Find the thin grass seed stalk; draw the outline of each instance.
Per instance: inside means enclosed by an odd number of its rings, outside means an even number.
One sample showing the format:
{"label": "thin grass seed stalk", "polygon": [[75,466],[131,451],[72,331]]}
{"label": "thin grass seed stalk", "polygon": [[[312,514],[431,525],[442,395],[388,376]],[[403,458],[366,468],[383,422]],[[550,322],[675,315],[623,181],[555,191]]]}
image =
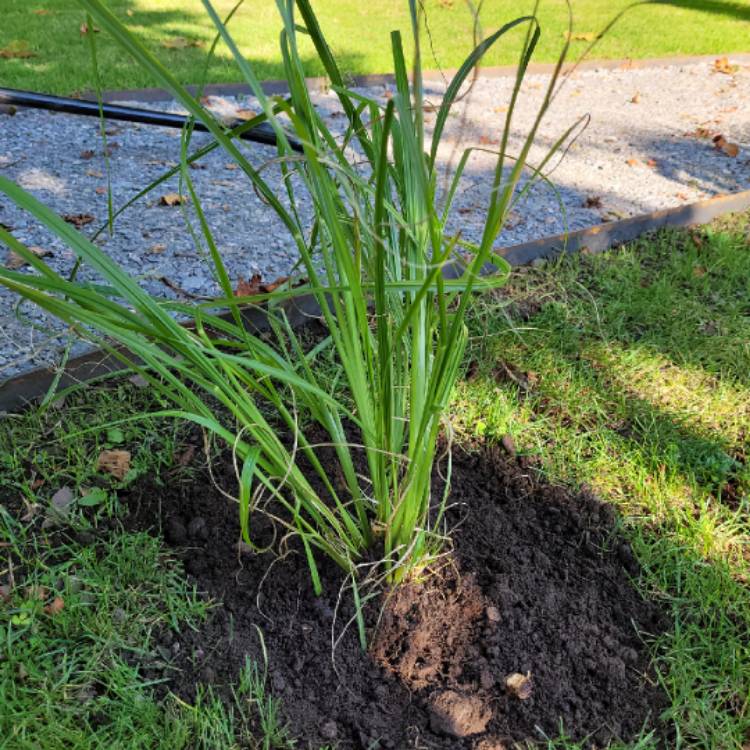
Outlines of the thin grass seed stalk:
{"label": "thin grass seed stalk", "polygon": [[[0,176],[0,190],[59,237],[104,280],[97,285],[63,277],[1,227],[0,239],[31,266],[30,274],[0,267],[0,283],[68,323],[80,335],[112,352],[174,406],[154,414],[190,420],[224,440],[233,449],[238,466],[240,520],[244,542],[253,544],[252,513],[262,505],[283,528],[301,537],[316,592],[321,590],[316,561],[321,551],[354,575],[365,550],[381,544],[387,579],[397,583],[440,551],[439,525],[445,494],[432,521],[432,471],[438,439],[468,338],[464,318],[472,292],[503,284],[509,267],[492,249],[511,209],[573,130],[567,130],[540,164],[527,170],[528,154],[558,81],[562,57],[536,118],[517,155],[507,150],[516,101],[541,29],[534,14],[507,23],[480,43],[455,75],[438,110],[431,145],[425,136],[420,38],[421,12],[415,0],[409,2],[414,55],[410,81],[400,32],[391,35],[397,93],[386,104],[348,89],[308,0],[277,1],[281,21],[280,50],[289,87],[288,98],[266,96],[251,62],[243,58],[227,29],[208,0],[203,5],[263,111],[253,122],[267,121],[275,131],[284,194],[278,195],[236,144],[237,130],[229,130],[199,103],[100,0],[78,0],[92,20],[200,122],[246,175],[250,184],[282,221],[299,254],[304,284],[294,278],[272,292],[251,298],[235,295],[187,166],[212,148],[190,153],[190,128],[184,133],[179,171],[222,295],[212,302],[193,306],[150,296],[95,245],[18,186]],[[438,146],[460,89],[488,49],[516,28],[526,36],[505,121],[481,244],[469,245],[446,230],[452,202],[471,151],[464,152],[444,191],[439,190]],[[298,40],[301,33],[310,38],[344,111],[348,127],[343,137],[334,136],[310,100]],[[327,339],[308,352],[285,316],[285,305],[301,293],[315,296],[328,329]],[[244,328],[242,306],[266,303],[273,334],[271,342]],[[337,466],[324,462],[313,438],[322,428],[334,450]],[[327,351],[338,375],[324,374],[316,360]],[[303,200],[312,208],[312,221],[304,221],[294,207]],[[490,259],[498,266],[493,276],[480,275]],[[302,157],[290,148],[291,135],[304,147]],[[146,195],[164,180],[164,175],[141,192]],[[365,456],[365,477],[358,466],[358,454]],[[190,320],[189,327],[176,322],[176,313]],[[453,262],[452,279],[443,272]],[[228,308],[231,320],[219,315]]]}

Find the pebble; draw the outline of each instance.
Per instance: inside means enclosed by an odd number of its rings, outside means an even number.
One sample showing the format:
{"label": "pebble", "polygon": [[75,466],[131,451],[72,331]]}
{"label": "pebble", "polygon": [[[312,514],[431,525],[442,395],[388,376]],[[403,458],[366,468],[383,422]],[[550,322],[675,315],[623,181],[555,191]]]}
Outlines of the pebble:
{"label": "pebble", "polygon": [[[718,194],[750,188],[750,68],[742,64],[733,76],[717,72],[709,62],[627,69],[595,69],[577,72],[559,91],[529,157],[532,163],[544,158],[546,146],[581,115],[590,114],[591,122],[550,176],[559,192],[540,184],[515,209],[511,220],[496,244],[501,247],[659,209],[682,205]],[[89,237],[106,221],[107,195],[96,191],[107,183],[97,119],[19,108],[13,117],[0,113],[0,173],[20,184],[58,213],[91,213],[96,220],[80,230]],[[190,299],[161,282],[163,276],[192,295],[216,295],[219,290],[202,248],[194,247],[181,207],[158,205],[160,196],[180,189],[175,177],[117,218],[113,235],[101,235],[103,249],[150,292],[169,299]],[[233,284],[258,272],[268,281],[289,273],[297,258],[294,246],[279,221],[255,195],[241,170],[226,170],[227,157],[217,150],[202,161],[206,168],[190,171]],[[14,294],[0,288],[0,380],[55,362],[67,341],[63,327],[26,303],[16,317]],[[119,205],[179,160],[179,134],[171,129],[119,123],[110,160],[114,205]],[[497,137],[503,115],[498,112],[510,98],[513,78],[480,76],[469,95],[453,108],[438,155],[440,165],[454,164],[463,148]],[[477,150],[470,158],[447,231],[461,231],[463,240],[477,241],[492,179],[493,156]],[[74,260],[71,252],[4,197],[0,199],[0,222],[13,227],[16,238],[52,250],[51,267],[67,274]],[[547,80],[545,75],[529,75],[523,87],[508,150],[517,152],[522,134],[529,129]],[[311,96],[335,133],[343,127],[333,91],[314,91]],[[731,158],[715,149],[701,127],[740,146],[739,156]],[[276,154],[273,149],[243,142],[242,150],[257,167]],[[213,100],[214,110],[227,115],[238,107],[254,107],[251,97]],[[445,84],[429,80],[424,91],[427,101],[439,102]],[[393,87],[379,84],[359,90],[384,100]],[[264,172],[272,188],[283,193],[280,172],[271,167]],[[176,111],[175,103],[159,102],[139,106]],[[195,133],[192,145],[197,148],[209,142],[208,134]],[[299,211],[309,220],[310,207],[299,200]],[[88,345],[76,342],[71,354],[86,352]],[[148,250],[157,243],[166,249],[156,255]],[[95,279],[94,273],[84,269],[80,278]],[[48,329],[41,331],[24,322],[23,318]],[[94,151],[93,158],[80,158],[83,151]]]}

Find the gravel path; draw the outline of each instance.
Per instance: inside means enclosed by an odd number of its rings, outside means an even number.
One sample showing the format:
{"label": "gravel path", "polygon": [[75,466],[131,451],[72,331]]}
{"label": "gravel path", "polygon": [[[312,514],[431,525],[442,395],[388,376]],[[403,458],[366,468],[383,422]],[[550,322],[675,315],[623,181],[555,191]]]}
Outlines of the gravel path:
{"label": "gravel path", "polygon": [[[548,116],[532,161],[579,115],[590,113],[591,123],[552,174],[557,193],[541,185],[512,216],[498,246],[503,246],[731,192],[750,188],[750,66],[737,66],[723,73],[707,62],[688,65],[579,72],[565,84]],[[14,116],[0,115],[0,172],[23,186],[61,214],[91,214],[95,220],[80,230],[90,234],[106,220],[105,167],[97,120],[22,109]],[[271,211],[263,206],[225,155],[215,152],[192,174],[232,279],[246,279],[256,272],[269,280],[288,273],[297,256]],[[193,295],[210,295],[218,292],[207,267],[185,227],[185,209],[160,205],[159,196],[179,188],[175,179],[122,215],[116,224],[114,236],[102,235],[100,245],[152,292],[174,298],[173,284]],[[114,204],[119,206],[179,159],[179,131],[114,122],[109,129]],[[64,339],[57,327],[27,305],[17,309],[12,295],[0,289],[0,380],[55,360]],[[457,147],[480,145],[488,150],[495,147],[512,83],[509,78],[480,78],[449,124],[439,156],[444,164],[456,160]],[[492,156],[477,151],[469,163],[452,222],[467,239],[478,239],[493,166]],[[49,261],[59,272],[71,268],[73,255],[6,200],[0,198],[0,219],[20,241],[52,251]],[[522,134],[530,124],[545,86],[546,76],[528,76],[515,122],[515,131]],[[337,128],[343,120],[331,93],[317,92],[314,100]],[[237,107],[253,107],[252,100],[213,99],[212,106],[227,114]],[[719,133],[741,150],[734,157],[714,148],[711,138]],[[261,164],[274,154],[272,149],[253,145],[245,148],[254,163]],[[443,86],[430,84],[425,95],[429,103],[439,102]],[[194,146],[208,142],[207,135],[195,134]],[[370,89],[385,99],[389,86]],[[176,109],[160,103],[151,108]]]}

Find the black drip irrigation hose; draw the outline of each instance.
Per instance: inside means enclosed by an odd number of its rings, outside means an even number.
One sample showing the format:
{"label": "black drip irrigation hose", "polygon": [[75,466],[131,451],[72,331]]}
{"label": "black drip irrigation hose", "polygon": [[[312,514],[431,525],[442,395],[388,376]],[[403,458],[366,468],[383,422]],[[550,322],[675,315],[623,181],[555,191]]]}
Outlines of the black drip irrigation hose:
{"label": "black drip irrigation hose", "polygon": [[[97,117],[101,116],[98,102],[0,87],[0,104],[20,106],[70,114]],[[106,119],[133,122],[164,127],[183,128],[189,123],[189,118],[176,114],[103,103],[101,111]],[[263,144],[275,146],[277,142],[275,131],[267,123],[263,123],[240,134],[239,138]],[[193,121],[194,131],[209,132],[207,127],[199,121]],[[296,141],[290,138],[289,143],[293,150],[301,152],[303,147]],[[243,123],[240,119],[228,124],[234,128]]]}

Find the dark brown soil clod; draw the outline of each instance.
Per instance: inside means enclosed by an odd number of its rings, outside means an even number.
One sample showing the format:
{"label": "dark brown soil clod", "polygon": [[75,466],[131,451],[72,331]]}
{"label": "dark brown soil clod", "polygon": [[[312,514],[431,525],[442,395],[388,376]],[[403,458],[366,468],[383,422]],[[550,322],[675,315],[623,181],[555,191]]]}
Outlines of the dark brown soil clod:
{"label": "dark brown soil clod", "polygon": [[[633,739],[644,726],[663,732],[657,718],[667,703],[651,674],[643,636],[661,634],[668,625],[657,607],[639,594],[630,581],[639,569],[629,544],[614,532],[615,511],[590,496],[538,482],[529,466],[498,448],[469,454],[454,450],[452,506],[447,518],[454,531],[455,552],[420,581],[391,593],[365,611],[372,654],[362,653],[354,626],[349,628],[332,655],[331,638],[353,614],[349,595],[335,613],[343,577],[335,566],[320,559],[324,596],[313,597],[303,554],[293,551],[282,559],[238,553],[237,506],[223,498],[207,479],[180,486],[143,485],[130,493],[128,527],[144,529],[158,522],[198,588],[223,603],[198,633],[190,630],[177,634],[169,688],[188,701],[194,698],[197,682],[209,681],[227,696],[247,657],[261,661],[263,653],[256,626],[262,630],[268,655],[268,689],[278,697],[290,730],[304,748],[334,743],[341,750],[425,747],[443,750],[498,750],[519,741],[557,736],[561,723],[570,737],[603,747],[613,738]],[[531,675],[532,691],[522,699],[508,691],[505,679],[514,674]],[[260,543],[270,540],[272,530],[258,520],[254,527]],[[227,488],[232,488],[233,469],[226,467]]]}

